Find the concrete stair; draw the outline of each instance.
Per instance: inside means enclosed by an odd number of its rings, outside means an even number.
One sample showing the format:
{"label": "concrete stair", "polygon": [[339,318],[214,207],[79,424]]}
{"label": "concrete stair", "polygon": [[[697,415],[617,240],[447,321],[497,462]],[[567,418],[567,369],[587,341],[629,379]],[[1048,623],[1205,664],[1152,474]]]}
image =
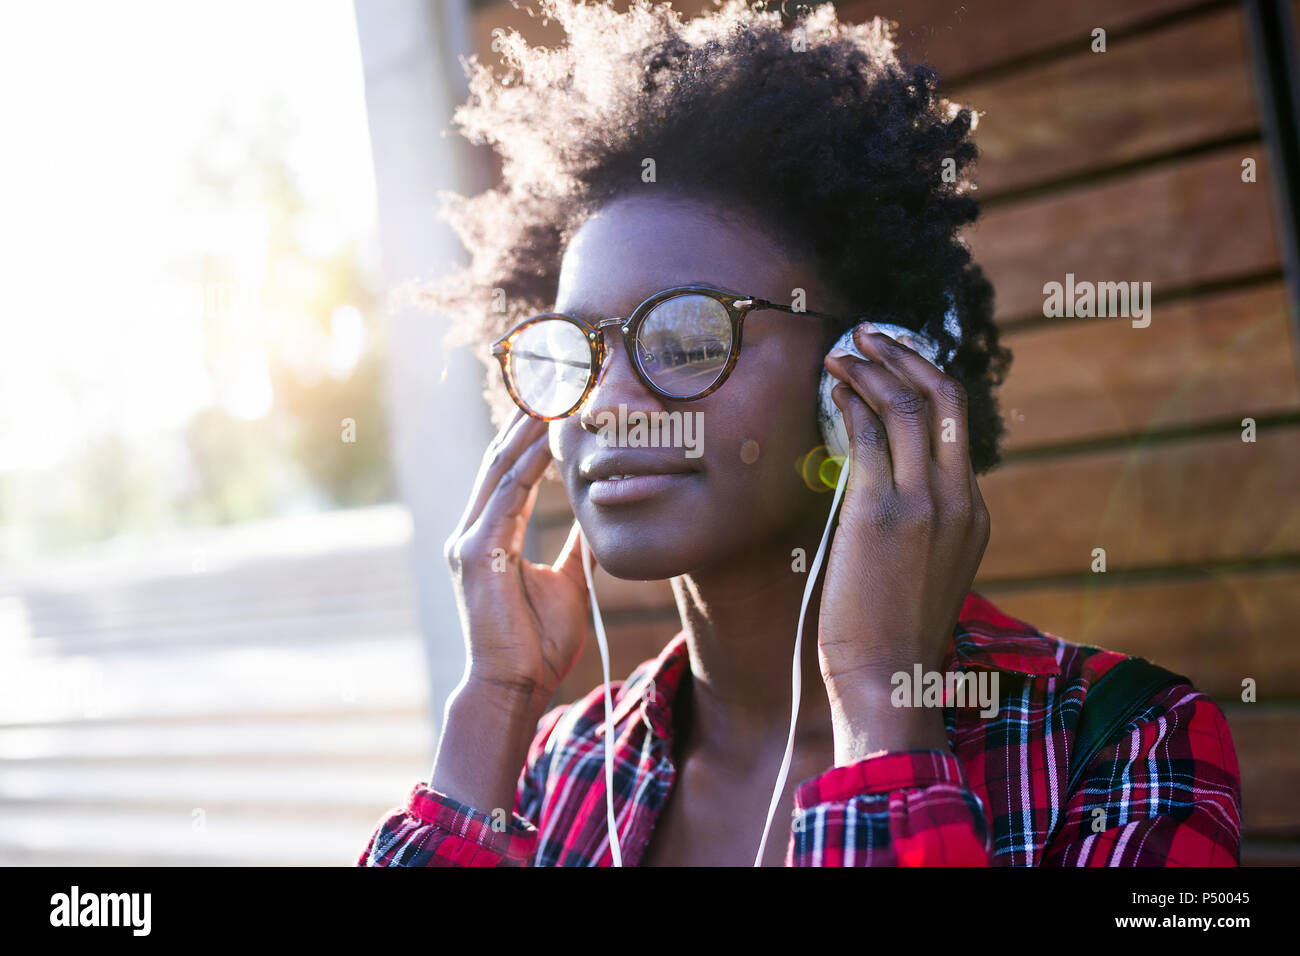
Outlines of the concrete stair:
{"label": "concrete stair", "polygon": [[170,538],[160,542],[101,548],[0,572],[0,865],[352,865],[377,819],[427,775],[434,739],[428,708],[424,653],[416,633],[414,589],[407,563],[409,524],[400,508],[384,507]]}

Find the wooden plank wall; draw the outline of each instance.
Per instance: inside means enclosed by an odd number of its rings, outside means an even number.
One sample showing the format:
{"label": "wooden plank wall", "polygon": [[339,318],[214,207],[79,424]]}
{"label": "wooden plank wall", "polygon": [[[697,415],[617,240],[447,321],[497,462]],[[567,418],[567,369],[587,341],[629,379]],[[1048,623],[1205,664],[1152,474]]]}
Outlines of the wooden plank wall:
{"label": "wooden plank wall", "polygon": [[[1243,773],[1246,863],[1300,862],[1300,648],[1290,632],[1300,614],[1300,368],[1282,267],[1270,161],[1256,98],[1242,12],[1238,3],[1182,0],[1096,0],[1086,5],[1005,0],[846,0],[837,4],[843,19],[858,22],[878,14],[897,21],[902,50],[937,67],[949,96],[981,111],[979,177],[984,216],[967,238],[997,289],[996,317],[1016,358],[1000,396],[1009,431],[1003,466],[980,480],[993,520],[992,538],[975,587],[1009,612],[1067,639],[1143,655],[1188,676],[1221,703],[1229,717]],[[600,573],[598,583],[617,676],[658,651],[678,628],[667,584],[618,581]],[[1148,328],[1120,318],[1043,318],[1043,283],[1078,280],[1151,282],[1154,303]],[[529,545],[536,555],[554,556],[572,519],[562,488],[548,485],[539,500]],[[477,10],[475,30],[486,62],[492,27],[510,24],[536,42],[559,43],[556,31],[500,2]],[[558,697],[571,700],[600,682],[599,660],[593,642]],[[1258,182],[1242,183],[1240,165],[1247,156],[1257,160]],[[1257,681],[1259,702],[1241,703],[1242,680]],[[1107,30],[1107,53],[1090,52],[1091,32]],[[1257,441],[1242,441],[1241,421],[1256,419]],[[1106,550],[1106,573],[1089,570],[1097,547]]]}

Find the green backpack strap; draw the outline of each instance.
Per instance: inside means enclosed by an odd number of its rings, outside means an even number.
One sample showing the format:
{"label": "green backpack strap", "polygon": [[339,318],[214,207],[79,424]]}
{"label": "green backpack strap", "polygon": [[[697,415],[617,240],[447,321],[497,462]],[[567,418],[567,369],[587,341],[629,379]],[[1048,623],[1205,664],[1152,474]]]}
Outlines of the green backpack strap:
{"label": "green backpack strap", "polygon": [[1067,797],[1072,794],[1093,759],[1132,718],[1143,709],[1157,691],[1176,683],[1190,683],[1186,678],[1139,657],[1128,657],[1113,666],[1092,685],[1085,699],[1074,741],[1068,778]]}

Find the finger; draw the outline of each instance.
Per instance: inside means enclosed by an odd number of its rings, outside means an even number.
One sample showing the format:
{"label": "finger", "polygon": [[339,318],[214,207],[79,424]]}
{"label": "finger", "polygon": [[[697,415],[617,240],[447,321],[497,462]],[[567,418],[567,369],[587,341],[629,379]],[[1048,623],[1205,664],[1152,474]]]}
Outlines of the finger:
{"label": "finger", "polygon": [[488,550],[502,546],[510,556],[521,553],[527,521],[537,494],[539,482],[551,459],[548,433],[544,430],[515,458],[513,463],[500,474],[477,520],[468,530],[468,534],[474,537]]}
{"label": "finger", "polygon": [[546,423],[519,411],[496,435],[484,454],[479,472],[469,498],[469,504],[456,530],[461,535],[477,521],[503,474],[515,464],[521,454],[536,440],[537,436],[546,433]]}
{"label": "finger", "polygon": [[[854,388],[885,426],[893,465],[893,484],[903,487],[914,487],[929,480],[932,464],[928,405],[924,397],[878,361],[859,359],[853,356],[836,356],[827,358],[827,368]],[[838,363],[839,371],[830,367],[833,362]]]}
{"label": "finger", "polygon": [[470,493],[465,511],[462,516],[457,529],[460,533],[475,520],[486,498],[484,487],[492,467],[509,438],[520,427],[528,416],[518,407],[492,438],[480,459],[480,465]]}
{"label": "finger", "polygon": [[843,415],[849,442],[849,455],[854,456],[850,481],[856,485],[860,478],[868,488],[892,489],[894,485],[894,471],[886,428],[877,416],[849,384],[840,383],[832,389],[831,397]]}
{"label": "finger", "polygon": [[911,388],[925,397],[929,410],[932,457],[944,473],[953,478],[964,480],[969,469],[968,404],[966,390],[957,380],[943,373],[911,347],[879,332],[871,331],[869,324],[864,324],[855,332],[855,341],[864,354],[880,362],[909,384]]}

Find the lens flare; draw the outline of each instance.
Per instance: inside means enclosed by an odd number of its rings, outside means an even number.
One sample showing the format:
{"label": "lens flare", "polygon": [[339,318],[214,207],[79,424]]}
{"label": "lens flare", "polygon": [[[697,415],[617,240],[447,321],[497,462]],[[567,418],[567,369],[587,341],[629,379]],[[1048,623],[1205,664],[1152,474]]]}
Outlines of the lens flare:
{"label": "lens flare", "polygon": [[842,458],[831,456],[826,445],[818,445],[800,459],[797,467],[806,486],[811,490],[818,492],[832,491],[836,488],[843,460]]}

